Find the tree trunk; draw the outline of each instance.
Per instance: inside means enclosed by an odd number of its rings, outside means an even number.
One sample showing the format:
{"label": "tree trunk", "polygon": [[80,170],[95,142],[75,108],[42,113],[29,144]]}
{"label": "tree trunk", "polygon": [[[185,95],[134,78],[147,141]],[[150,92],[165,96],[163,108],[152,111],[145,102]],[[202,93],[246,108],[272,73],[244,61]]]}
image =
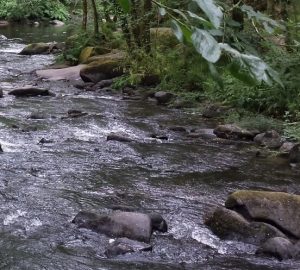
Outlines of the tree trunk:
{"label": "tree trunk", "polygon": [[85,32],[87,29],[87,15],[88,11],[87,4],[87,0],[83,0],[82,3],[83,7],[82,5],[83,14],[82,27],[82,28]]}
{"label": "tree trunk", "polygon": [[99,36],[100,35],[99,30],[99,15],[97,9],[96,3],[95,0],[91,0],[92,4],[93,13],[94,21],[94,34],[95,36]]}
{"label": "tree trunk", "polygon": [[142,42],[144,46],[146,52],[149,53],[151,52],[151,39],[150,32],[152,15],[151,10],[152,12],[152,1],[150,0],[144,0],[144,16],[142,22],[141,34],[142,36]]}

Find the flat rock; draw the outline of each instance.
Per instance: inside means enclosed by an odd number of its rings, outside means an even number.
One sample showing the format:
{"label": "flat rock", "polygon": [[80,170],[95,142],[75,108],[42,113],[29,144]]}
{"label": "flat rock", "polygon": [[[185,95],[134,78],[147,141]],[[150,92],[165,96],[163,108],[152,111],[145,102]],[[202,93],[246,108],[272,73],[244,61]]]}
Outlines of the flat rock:
{"label": "flat rock", "polygon": [[286,234],[300,239],[300,211],[299,213],[300,205],[300,196],[281,192],[253,191],[245,191],[241,190],[233,193],[229,196],[225,204],[227,208],[234,210],[240,213],[249,220],[258,221],[263,221],[276,227]]}
{"label": "flat rock", "polygon": [[58,69],[54,69],[40,70],[36,71],[36,74],[40,77],[41,77],[50,81],[66,80],[70,81],[71,80],[81,80],[80,74],[80,70],[86,66],[87,65],[78,65],[76,66]]}
{"label": "flat rock", "polygon": [[47,89],[41,88],[37,88],[32,86],[26,86],[28,87],[18,88],[14,89],[7,94],[12,95],[18,97],[27,97],[44,96],[51,96],[55,95],[52,93]]}
{"label": "flat rock", "polygon": [[107,141],[112,141],[127,142],[131,142],[134,140],[129,137],[128,136],[127,134],[119,133],[110,133],[107,137]]}

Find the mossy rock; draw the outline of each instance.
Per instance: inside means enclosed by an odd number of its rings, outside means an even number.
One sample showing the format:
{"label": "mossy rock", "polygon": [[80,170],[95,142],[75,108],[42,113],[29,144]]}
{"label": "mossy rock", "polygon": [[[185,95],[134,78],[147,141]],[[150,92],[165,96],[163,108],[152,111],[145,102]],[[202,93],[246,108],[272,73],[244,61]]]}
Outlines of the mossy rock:
{"label": "mossy rock", "polygon": [[248,191],[242,190],[233,193],[229,196],[225,204],[227,208],[234,210],[240,213],[249,220],[266,222],[275,226],[285,233],[296,238],[300,239],[300,215],[299,211],[300,207],[300,196],[281,192],[253,191]]}
{"label": "mossy rock", "polygon": [[126,56],[125,52],[117,50],[114,50],[109,53],[103,54],[100,55],[100,54],[93,56],[89,57],[84,63],[86,64],[90,64],[95,63],[93,64],[99,63],[103,61],[110,60],[120,61],[124,60]]}
{"label": "mossy rock", "polygon": [[106,58],[108,59],[102,59],[98,61],[95,61],[91,63],[86,66],[80,71],[80,75],[83,81],[96,83],[102,80],[115,78],[123,74],[123,70],[122,65],[119,59],[112,59]]}
{"label": "mossy rock", "polygon": [[212,230],[212,232],[222,239],[241,241],[248,243],[255,244],[260,244],[264,242],[268,239],[272,237],[284,237],[286,236],[277,229],[271,225],[261,222],[250,222],[241,215],[233,210],[227,209],[223,207],[218,207],[213,213],[204,223]]}
{"label": "mossy rock", "polygon": [[159,46],[169,48],[173,48],[179,44],[179,42],[175,35],[174,34],[171,28],[165,27],[161,27],[159,28],[151,28],[150,31],[151,40],[152,44],[156,44]]}
{"label": "mossy rock", "polygon": [[20,53],[22,55],[30,55],[41,54],[45,54],[50,52],[51,48],[52,45],[48,43],[34,43],[26,46]]}
{"label": "mossy rock", "polygon": [[110,53],[111,50],[108,49],[103,47],[85,47],[81,52],[79,58],[79,63],[84,63],[88,61],[88,59],[92,57],[97,55],[101,55],[105,54]]}

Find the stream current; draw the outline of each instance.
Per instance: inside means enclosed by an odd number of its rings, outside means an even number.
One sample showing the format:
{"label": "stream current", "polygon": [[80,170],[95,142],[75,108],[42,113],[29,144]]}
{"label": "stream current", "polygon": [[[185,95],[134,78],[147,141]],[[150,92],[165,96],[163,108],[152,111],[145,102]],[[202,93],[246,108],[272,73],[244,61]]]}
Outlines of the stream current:
{"label": "stream current", "polygon": [[[213,269],[253,269],[257,270],[278,269],[300,269],[300,262],[291,260],[283,262],[256,256],[254,246],[238,242],[220,240],[203,224],[206,214],[213,208],[224,203],[229,193],[239,189],[249,189],[283,191],[300,194],[299,171],[294,170],[287,164],[271,159],[256,158],[254,152],[246,150],[237,145],[229,145],[198,139],[191,139],[167,130],[170,125],[184,125],[189,128],[213,128],[215,124],[204,120],[197,114],[160,107],[150,102],[122,100],[119,94],[105,94],[80,91],[67,82],[46,82],[37,78],[32,71],[43,68],[54,61],[53,55],[23,56],[17,54],[28,42],[63,40],[65,34],[64,29],[55,27],[41,28],[19,26],[0,29],[0,85],[5,95],[0,100],[0,140],[4,153],[0,155],[0,269],[45,269],[49,270],[68,269],[76,270],[133,269]],[[123,255],[109,260],[104,254],[109,238],[84,229],[79,229],[70,222],[79,211],[109,212],[112,205],[125,205],[144,210],[160,212],[168,222],[169,232],[165,234],[154,234],[152,238],[153,251]],[[44,87],[55,93],[56,97],[15,98],[6,94],[11,89],[29,84]],[[120,131],[127,133],[138,141],[130,143],[106,141],[108,133]],[[63,119],[71,108],[89,113],[84,118]],[[148,134],[167,132],[170,137],[168,141],[150,140]],[[31,114],[42,115],[41,119],[32,119]],[[42,138],[52,143],[39,144]]]}

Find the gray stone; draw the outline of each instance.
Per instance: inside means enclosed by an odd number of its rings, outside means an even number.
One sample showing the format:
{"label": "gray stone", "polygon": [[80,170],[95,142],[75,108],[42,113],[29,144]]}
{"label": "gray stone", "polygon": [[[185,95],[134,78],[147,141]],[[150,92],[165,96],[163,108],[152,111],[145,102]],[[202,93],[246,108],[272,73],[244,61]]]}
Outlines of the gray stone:
{"label": "gray stone", "polygon": [[280,135],[276,131],[272,130],[264,133],[259,134],[255,136],[254,140],[257,144],[268,147],[268,148],[275,149],[281,147],[283,141]]}
{"label": "gray stone", "polygon": [[266,255],[273,256],[280,260],[290,259],[294,257],[294,247],[293,245],[288,239],[280,237],[277,237],[269,239],[264,243],[262,244],[256,252],[256,254],[261,254]]}
{"label": "gray stone", "polygon": [[132,139],[125,134],[121,133],[110,133],[107,137],[107,141],[112,141],[127,142],[131,142],[134,140]]}
{"label": "gray stone", "polygon": [[79,227],[84,228],[90,229],[99,233],[101,233],[111,237],[126,237],[131,239],[148,243],[150,239],[152,232],[152,223],[150,218],[147,214],[132,212],[126,212],[116,211],[109,215],[99,215],[87,212],[81,212],[74,218],[73,223],[77,224]]}

